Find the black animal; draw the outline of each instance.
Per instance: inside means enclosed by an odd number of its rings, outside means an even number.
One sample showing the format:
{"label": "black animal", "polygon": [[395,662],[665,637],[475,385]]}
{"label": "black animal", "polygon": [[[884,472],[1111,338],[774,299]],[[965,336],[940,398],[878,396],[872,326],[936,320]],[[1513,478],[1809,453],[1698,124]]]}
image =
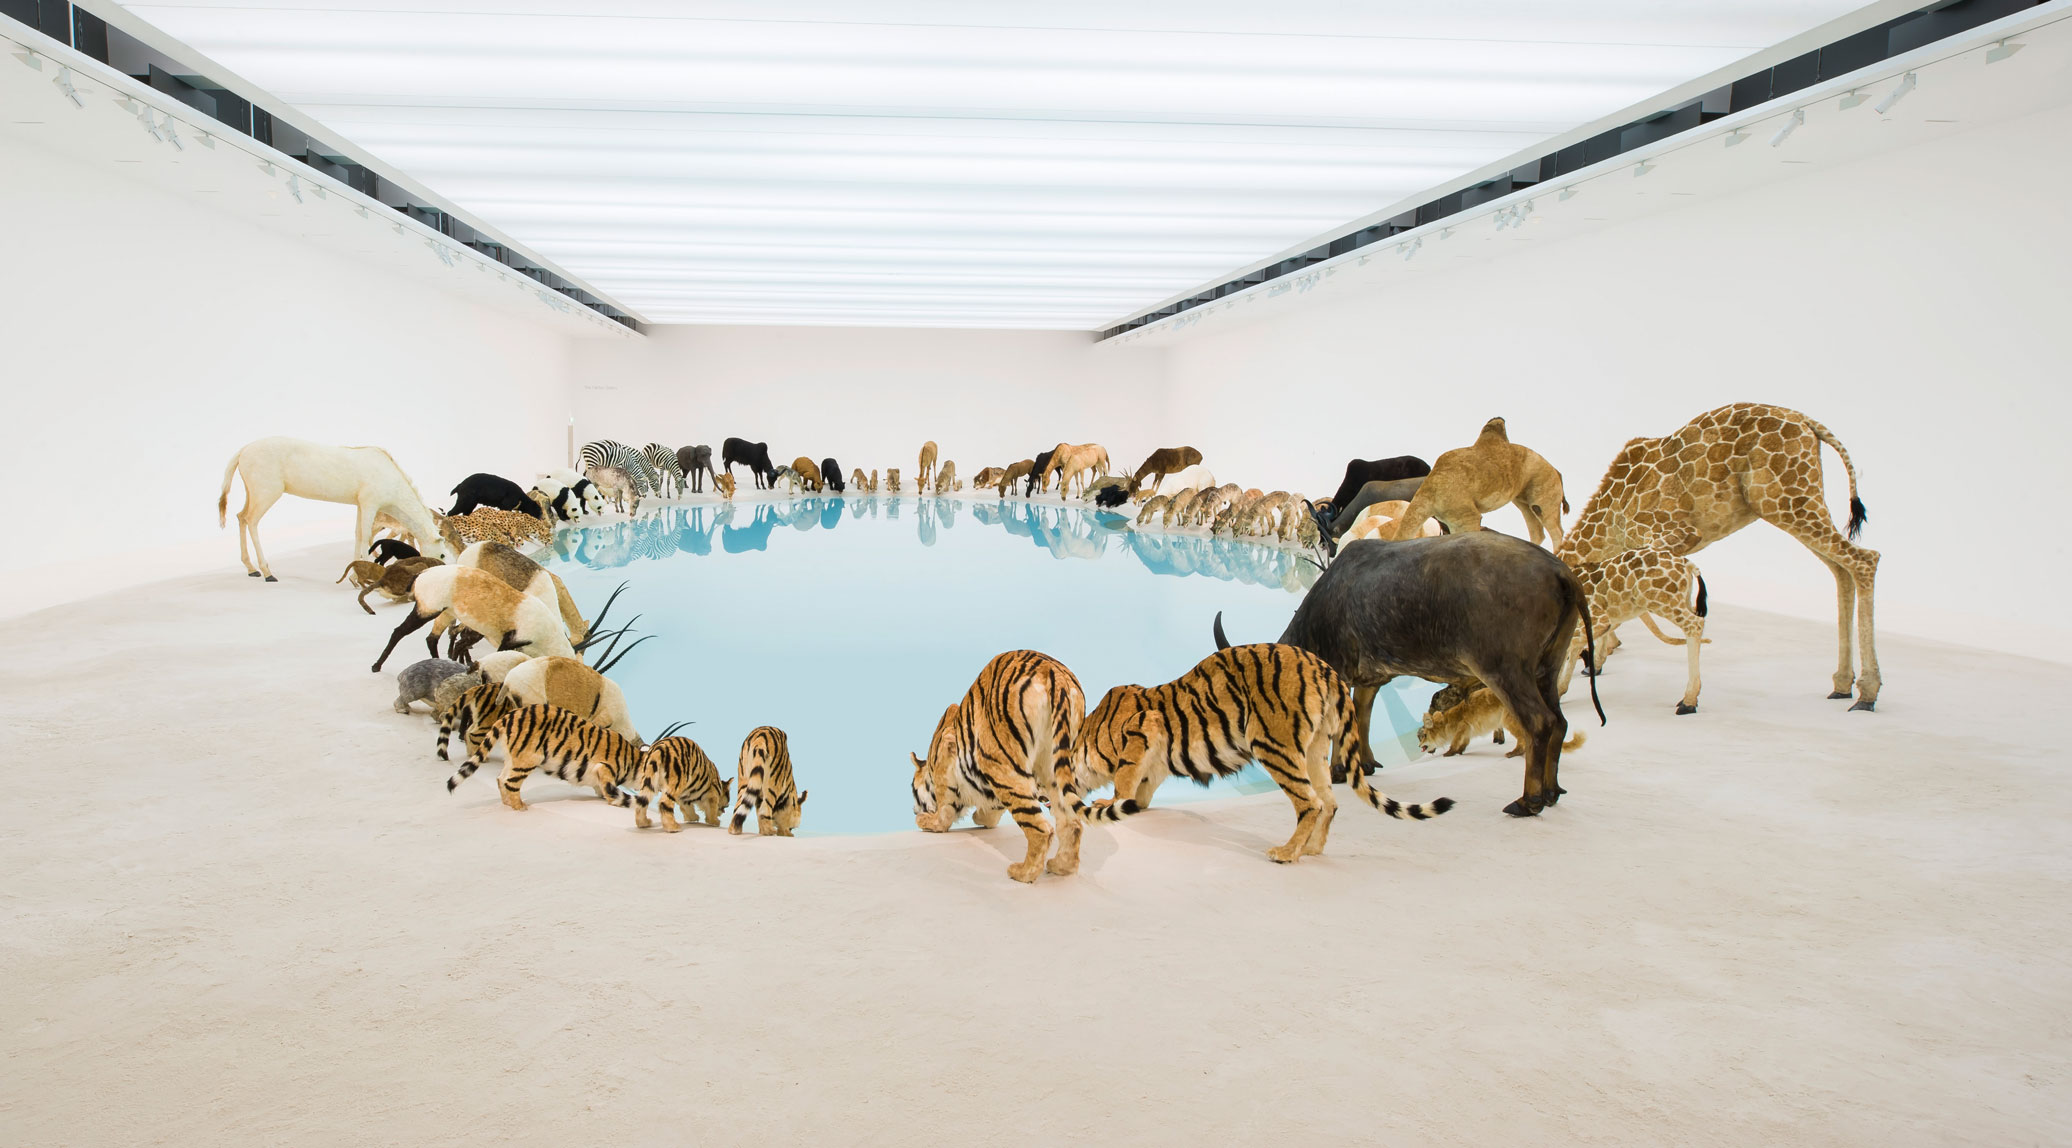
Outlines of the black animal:
{"label": "black animal", "polygon": [[1055,453],[1055,446],[1051,449],[1043,451],[1036,455],[1025,489],[1025,497],[1032,495],[1039,480],[1046,474]]}
{"label": "black animal", "polygon": [[452,491],[456,498],[453,508],[447,512],[449,516],[469,513],[482,505],[501,510],[524,512],[536,518],[545,518],[545,513],[517,483],[493,474],[477,472],[462,480]]}
{"label": "black animal", "polygon": [[676,454],[678,464],[693,492],[704,492],[704,476],[713,474],[711,446],[707,445],[678,447]]}
{"label": "black animal", "polygon": [[1096,506],[1111,508],[1122,505],[1128,499],[1131,492],[1127,486],[1117,484],[1105,486],[1098,490],[1095,497]]}
{"label": "black animal", "polygon": [[1410,501],[1425,480],[1422,476],[1402,479],[1374,481],[1362,485],[1349,503],[1315,507],[1314,514],[1334,556],[1336,552],[1336,539],[1358,521],[1361,512],[1375,503],[1399,500]]}
{"label": "black animal", "polygon": [[[1406,674],[1448,684],[1478,681],[1495,693],[1524,733],[1526,756],[1523,795],[1504,809],[1513,816],[1533,816],[1559,800],[1558,761],[1568,726],[1555,684],[1576,625],[1585,626],[1587,658],[1595,663],[1587,600],[1580,580],[1568,566],[1543,548],[1493,531],[1397,541],[1370,540],[1349,548],[1321,574],[1278,641],[1314,652],[1352,684],[1362,744],[1359,768],[1374,768],[1368,735],[1376,691],[1392,679]],[[1228,647],[1218,614],[1214,629],[1218,649]],[[1592,679],[1592,696],[1601,722],[1605,719]]]}
{"label": "black animal", "polygon": [[722,466],[730,476],[732,467],[737,463],[745,465],[750,469],[757,490],[772,487],[777,472],[775,467],[771,465],[766,443],[752,443],[740,438],[730,437],[724,440],[722,451]]}
{"label": "black animal", "polygon": [[824,487],[837,493],[842,493],[846,489],[839,464],[836,459],[830,457],[822,460],[820,466],[822,480]]}
{"label": "black animal", "polygon": [[1372,460],[1352,459],[1347,465],[1343,481],[1330,501],[1333,508],[1344,508],[1366,484],[1373,482],[1423,477],[1432,473],[1430,464],[1415,456],[1405,455],[1386,459]]}
{"label": "black animal", "polygon": [[400,559],[420,557],[420,552],[413,546],[399,539],[383,538],[374,540],[367,552],[375,557],[376,564],[385,565]]}

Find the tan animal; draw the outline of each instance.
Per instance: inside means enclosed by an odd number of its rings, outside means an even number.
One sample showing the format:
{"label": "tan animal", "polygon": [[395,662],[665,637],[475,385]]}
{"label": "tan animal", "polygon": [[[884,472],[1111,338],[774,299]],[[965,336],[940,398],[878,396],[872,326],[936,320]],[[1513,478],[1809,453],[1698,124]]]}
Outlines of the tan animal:
{"label": "tan animal", "polygon": [[1184,524],[1188,519],[1193,505],[1201,496],[1203,491],[1196,489],[1175,493],[1167,504],[1160,524],[1165,528],[1170,529],[1177,523]]}
{"label": "tan animal", "polygon": [[986,467],[979,472],[972,478],[972,486],[975,491],[980,488],[997,486],[1005,469],[997,467]]}
{"label": "tan animal", "polygon": [[[1179,472],[1189,466],[1202,463],[1202,456],[1198,449],[1189,446],[1156,449],[1132,475],[1142,499],[1157,493],[1159,486],[1167,475]],[[1147,476],[1151,479],[1150,487],[1143,486]]]}
{"label": "tan animal", "polygon": [[791,469],[797,473],[805,489],[818,492],[823,490],[823,481],[818,466],[809,458],[802,456],[793,461]]}
{"label": "tan animal", "polygon": [[[503,745],[506,761],[498,781],[499,796],[507,807],[520,812],[530,807],[518,796],[523,781],[537,769],[571,784],[590,786],[598,796],[614,806],[624,807],[633,800],[620,790],[619,782],[630,777],[639,762],[640,745],[610,730],[588,722],[567,711],[548,705],[526,705],[513,709],[489,725],[488,740]],[[449,793],[474,773],[480,761],[473,754],[447,782]]]}
{"label": "tan animal", "polygon": [[586,473],[601,500],[608,500],[621,512],[637,513],[642,489],[623,468],[607,466],[590,468]]}
{"label": "tan animal", "polygon": [[258,523],[282,495],[358,506],[353,554],[367,554],[378,519],[384,516],[412,538],[426,556],[442,558],[431,513],[410,481],[386,450],[376,447],[337,447],[284,437],[258,439],[241,447],[225,468],[219,500],[219,527],[227,522],[227,502],[234,475],[242,475],[247,499],[238,516],[241,561],[251,576],[275,582],[257,535]]}
{"label": "tan animal", "polygon": [[1057,477],[1059,495],[1066,498],[1072,495],[1072,484],[1077,480],[1082,487],[1093,478],[1107,475],[1110,466],[1108,452],[1097,444],[1081,444],[1068,447],[1051,460],[1049,471]]}
{"label": "tan animal", "polygon": [[490,507],[481,507],[467,514],[451,517],[434,513],[441,539],[456,553],[477,542],[492,541],[514,547],[527,542],[551,545],[554,530],[547,520],[519,512],[506,511]]}
{"label": "tan animal", "polygon": [[674,834],[700,814],[708,825],[718,827],[728,802],[730,782],[721,778],[715,764],[697,743],[690,738],[672,735],[677,726],[672,726],[644,749],[630,781],[622,785],[633,793],[636,828],[650,827],[648,808],[651,803],[664,831]]}
{"label": "tan animal", "polygon": [[1213,522],[1222,510],[1242,495],[1242,489],[1232,482],[1206,491],[1197,498],[1189,513],[1189,526],[1213,526]]}
{"label": "tan animal", "polygon": [[917,491],[924,494],[932,489],[933,479],[933,470],[936,464],[938,453],[937,444],[931,440],[922,445],[919,456],[919,465],[917,469]]}
{"label": "tan animal", "polygon": [[720,474],[715,477],[714,483],[723,500],[731,500],[735,493],[735,481],[730,474]]}
{"label": "tan animal", "polygon": [[455,623],[489,640],[496,647],[524,650],[536,656],[575,656],[576,651],[556,608],[508,585],[492,573],[465,567],[436,565],[418,575],[409,590],[415,606],[396,628],[372,669],[375,673],[404,636],[437,621],[427,645],[430,653],[436,655],[436,638]]}
{"label": "tan animal", "polygon": [[1533,450],[1509,442],[1503,418],[1489,419],[1473,445],[1441,453],[1396,525],[1395,539],[1421,536],[1426,520],[1437,519],[1452,533],[1466,533],[1481,529],[1481,516],[1508,504],[1516,506],[1525,519],[1530,540],[1536,545],[1549,537],[1557,548],[1563,537],[1560,515],[1568,509],[1561,474]]}
{"label": "tan animal", "polygon": [[888,468],[886,472],[888,493],[897,493],[901,491],[900,472],[897,468]]}
{"label": "tan animal", "polygon": [[1011,488],[1030,474],[1034,466],[1034,459],[1024,459],[1013,463],[1003,470],[997,481],[998,493],[1003,499]]}
{"label": "tan animal", "polygon": [[366,602],[367,593],[378,591],[391,601],[400,601],[409,596],[419,574],[423,571],[442,564],[440,559],[420,556],[398,560],[385,567],[375,567],[382,572],[370,582],[361,580],[364,572],[359,568],[375,564],[359,561],[354,562],[347,569],[361,588],[357,601],[364,611],[372,615],[375,611]]}
{"label": "tan animal", "polygon": [[1237,524],[1245,520],[1265,494],[1255,488],[1241,492],[1232,498],[1229,502],[1212,520],[1211,529],[1213,533],[1231,535],[1236,533]]}
{"label": "tan animal", "polygon": [[581,643],[587,638],[590,626],[581,616],[571,596],[558,576],[544,568],[536,561],[507,544],[492,541],[474,543],[462,550],[456,560],[457,565],[484,570],[495,575],[509,585],[557,609],[572,642]]}
{"label": "tan animal", "polygon": [[[1881,687],[1874,637],[1873,596],[1879,553],[1853,542],[1867,518],[1850,457],[1840,440],[1824,425],[1792,409],[1744,402],[1706,412],[1667,437],[1633,439],[1622,449],[1556,553],[1573,567],[1605,560],[1622,551],[1657,545],[1675,555],[1690,555],[1760,519],[1773,523],[1823,560],[1836,579],[1838,659],[1830,699],[1858,696],[1853,710],[1873,710]],[[1823,442],[1835,450],[1848,474],[1850,515],[1845,538],[1827,509],[1820,454]],[[1863,674],[1857,676],[1854,658],[1860,650]]]}
{"label": "tan animal", "polygon": [[857,493],[868,493],[872,488],[871,481],[867,479],[864,472],[859,468],[853,468],[850,480],[850,485]]}
{"label": "tan animal", "polygon": [[1140,509],[1135,522],[1140,527],[1149,525],[1156,519],[1162,526],[1166,508],[1171,500],[1168,495],[1156,495],[1147,500]]}
{"label": "tan animal", "polygon": [[956,478],[956,467],[954,461],[943,461],[940,466],[936,479],[934,489],[937,494],[945,494],[962,488],[962,483]]}
{"label": "tan animal", "polygon": [[[1522,729],[1493,692],[1484,687],[1470,692],[1466,700],[1448,708],[1427,712],[1419,730],[1419,743],[1423,752],[1452,756],[1462,753],[1475,738],[1507,729],[1515,744],[1506,757],[1523,756],[1527,741]],[[1577,732],[1561,744],[1564,752],[1577,750],[1585,742],[1585,734]]]}
{"label": "tan animal", "polygon": [[771,726],[762,726],[752,730],[742,745],[737,767],[738,796],[728,832],[739,836],[750,813],[756,815],[758,835],[791,837],[801,818],[808,791],[797,788],[786,732]]}
{"label": "tan animal", "polygon": [[610,729],[638,746],[642,740],[629,715],[622,688],[598,671],[574,657],[550,656],[526,660],[508,671],[501,685],[520,705],[550,705],[567,711],[595,725]]}
{"label": "tan animal", "polygon": [[[1406,500],[1394,500],[1371,504],[1362,512],[1361,516],[1343,535],[1341,543],[1367,538],[1394,539],[1398,520],[1411,504]],[[1443,532],[1437,520],[1427,520],[1422,531],[1423,536],[1439,536]]]}
{"label": "tan animal", "polygon": [[879,472],[876,468],[870,472],[869,481],[869,490],[875,494],[879,489]]}

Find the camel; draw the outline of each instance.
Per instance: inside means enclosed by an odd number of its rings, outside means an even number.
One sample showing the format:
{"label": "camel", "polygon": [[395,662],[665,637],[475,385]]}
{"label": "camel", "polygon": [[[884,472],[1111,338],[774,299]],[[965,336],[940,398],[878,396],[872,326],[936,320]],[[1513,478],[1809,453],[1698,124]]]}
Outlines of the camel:
{"label": "camel", "polygon": [[320,501],[357,505],[354,555],[367,553],[379,516],[386,515],[395,522],[428,557],[446,557],[431,513],[412,483],[384,448],[375,447],[338,447],[286,437],[268,437],[248,443],[235,454],[226,467],[219,496],[219,527],[226,524],[228,499],[234,474],[243,476],[247,502],[237,515],[240,525],[240,557],[250,576],[276,582],[256,533],[259,522],[283,494]]}
{"label": "camel", "polygon": [[[1156,449],[1132,475],[1138,492],[1137,501],[1144,501],[1158,492],[1158,487],[1166,476],[1201,462],[1202,456],[1198,449],[1188,446]],[[1148,488],[1143,485],[1147,476],[1152,479]]]}
{"label": "camel", "polygon": [[917,469],[917,490],[925,493],[933,489],[933,474],[938,455],[938,448],[934,440],[929,440],[922,445],[919,456],[919,465]]}
{"label": "camel", "polygon": [[1509,442],[1503,418],[1489,419],[1473,445],[1442,453],[1411,500],[1410,508],[1399,518],[1392,540],[1422,536],[1426,520],[1437,519],[1451,533],[1468,533],[1481,529],[1481,515],[1511,503],[1525,518],[1531,543],[1538,545],[1547,536],[1557,548],[1564,538],[1559,514],[1568,509],[1560,473],[1533,450]]}
{"label": "camel", "polygon": [[[1631,439],[1614,459],[1601,484],[1555,552],[1572,566],[1605,561],[1622,552],[1656,546],[1678,556],[1689,556],[1761,518],[1777,526],[1818,556],[1836,578],[1838,661],[1830,699],[1859,697],[1852,710],[1873,711],[1881,686],[1874,641],[1873,595],[1879,553],[1853,543],[1867,518],[1850,457],[1840,440],[1821,424],[1794,410],[1770,405],[1739,403],[1706,412],[1667,437]],[[1820,456],[1822,442],[1833,448],[1848,472],[1850,516],[1846,538],[1827,509]],[[1863,671],[1856,673],[1852,643],[1852,618]]]}

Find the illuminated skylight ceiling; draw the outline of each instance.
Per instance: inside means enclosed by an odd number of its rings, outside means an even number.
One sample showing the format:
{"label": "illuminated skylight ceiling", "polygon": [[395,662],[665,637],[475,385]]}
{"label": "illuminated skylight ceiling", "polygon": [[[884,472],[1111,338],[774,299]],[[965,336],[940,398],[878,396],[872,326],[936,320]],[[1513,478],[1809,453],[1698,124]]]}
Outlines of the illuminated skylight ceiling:
{"label": "illuminated skylight ceiling", "polygon": [[744,0],[707,3],[613,0],[204,0],[125,5],[654,321],[1090,329],[1795,35],[1857,7],[1847,0],[1463,0],[1308,0],[1006,4],[964,0]]}

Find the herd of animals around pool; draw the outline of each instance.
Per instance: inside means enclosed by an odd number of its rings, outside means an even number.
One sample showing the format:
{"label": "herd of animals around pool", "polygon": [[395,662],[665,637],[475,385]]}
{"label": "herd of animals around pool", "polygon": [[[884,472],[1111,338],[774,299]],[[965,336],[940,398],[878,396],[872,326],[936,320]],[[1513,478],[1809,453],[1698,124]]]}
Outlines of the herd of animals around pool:
{"label": "herd of animals around pool", "polygon": [[[1697,712],[1708,588],[1689,555],[1761,518],[1784,530],[1829,566],[1837,585],[1838,660],[1828,697],[1873,710],[1881,684],[1873,636],[1874,552],[1854,542],[1867,517],[1847,450],[1828,428],[1795,410],[1743,402],[1704,413],[1668,436],[1629,440],[1570,526],[1562,476],[1540,453],[1511,441],[1503,418],[1489,419],[1472,443],[1437,455],[1351,460],[1329,498],[1219,483],[1192,446],[1157,449],[1131,474],[1112,473],[1105,447],[1060,443],[1035,457],[975,471],[970,487],[1003,501],[1053,490],[1112,512],[1134,501],[1133,532],[1196,532],[1295,548],[1320,571],[1277,642],[1232,646],[1214,619],[1215,652],[1168,683],[1114,685],[1092,708],[1070,668],[1033,649],[999,653],[940,717],[924,754],[911,755],[915,825],[945,833],[967,812],[982,829],[1009,815],[1027,837],[1028,855],[1008,869],[1017,882],[1075,871],[1084,824],[1140,814],[1168,776],[1206,784],[1257,762],[1292,802],[1296,829],[1269,857],[1284,864],[1323,851],[1336,809],[1336,782],[1388,816],[1423,821],[1451,809],[1449,798],[1405,805],[1373,789],[1370,728],[1376,691],[1400,675],[1442,683],[1418,735],[1425,752],[1459,753],[1477,736],[1511,737],[1524,761],[1523,793],[1503,811],[1531,817],[1560,802],[1559,758],[1582,743],[1560,705],[1578,663],[1594,684],[1622,624],[1635,619],[1687,655],[1687,684],[1674,712]],[[876,494],[881,477],[827,458],[773,466],[766,443],[726,438],[716,468],[710,446],[586,444],[582,469],[543,472],[530,487],[486,472],[462,480],[445,515],[431,510],[387,451],[274,437],[246,444],[226,466],[218,509],[224,518],[234,475],[244,478],[239,550],[249,576],[275,581],[257,537],[260,519],[283,494],[358,506],[354,559],[344,572],[370,615],[369,593],[410,606],[372,666],[378,672],[404,637],[428,626],[427,657],[398,672],[397,712],[431,707],[442,761],[457,735],[464,755],[449,792],[501,748],[500,799],[522,811],[521,783],[537,771],[582,787],[671,833],[699,820],[738,835],[753,814],[759,835],[791,836],[806,805],[783,730],[762,725],[745,736],[730,780],[678,723],[645,742],[610,671],[641,640],[602,626],[618,592],[587,620],[558,577],[518,547],[554,543],[559,524],[706,490],[733,499],[735,466],[746,467],[757,490]],[[915,493],[945,496],[965,489],[954,464],[926,442],[912,476]],[[1820,445],[1834,449],[1848,474],[1850,518],[1842,531],[1826,508]],[[1509,504],[1523,514],[1529,540],[1482,528],[1482,517]],[[901,492],[900,470],[885,469],[883,490]]]}

